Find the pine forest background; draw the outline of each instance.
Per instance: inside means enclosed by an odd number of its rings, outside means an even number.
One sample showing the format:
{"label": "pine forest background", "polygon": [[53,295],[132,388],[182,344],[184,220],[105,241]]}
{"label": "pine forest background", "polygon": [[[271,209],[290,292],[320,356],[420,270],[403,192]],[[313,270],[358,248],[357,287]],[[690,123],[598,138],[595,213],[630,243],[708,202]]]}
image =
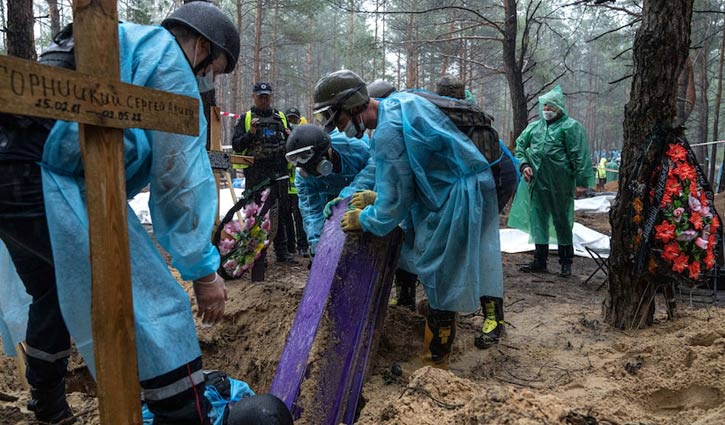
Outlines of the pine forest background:
{"label": "pine forest background", "polygon": [[[495,126],[509,146],[530,120],[537,118],[537,97],[559,83],[565,92],[570,115],[584,124],[596,160],[602,151],[620,150],[622,143],[622,121],[631,83],[632,43],[641,18],[642,0],[470,0],[462,1],[440,0],[214,0],[241,29],[241,56],[234,74],[217,78],[216,102],[223,111],[241,114],[251,106],[251,91],[254,81],[270,81],[275,89],[273,105],[280,110],[297,106],[310,120],[314,83],[325,73],[344,68],[354,70],[368,81],[382,78],[401,88],[434,89],[436,81],[444,74],[462,78],[480,105],[495,117]],[[677,113],[692,145],[725,138],[719,129],[722,86],[725,4],[722,0],[695,0],[688,65],[680,80]],[[0,2],[0,52],[7,54],[8,38],[24,21],[20,18],[32,8],[34,47],[36,54],[49,45],[53,33],[73,19],[70,0],[9,0]],[[119,19],[145,24],[158,24],[181,4],[181,0],[120,0]],[[715,178],[723,159],[709,146],[695,148],[702,163],[709,167],[708,173]],[[229,143],[233,118],[223,118],[225,143]]]}

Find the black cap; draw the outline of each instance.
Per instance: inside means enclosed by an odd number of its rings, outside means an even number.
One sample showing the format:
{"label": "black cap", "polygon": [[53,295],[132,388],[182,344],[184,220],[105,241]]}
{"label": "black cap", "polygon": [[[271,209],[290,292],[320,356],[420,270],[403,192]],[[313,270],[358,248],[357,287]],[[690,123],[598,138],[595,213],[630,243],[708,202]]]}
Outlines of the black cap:
{"label": "black cap", "polygon": [[270,83],[268,82],[259,82],[254,85],[253,93],[256,94],[271,94],[272,92],[272,87]]}
{"label": "black cap", "polygon": [[295,107],[291,107],[285,111],[285,116],[292,116],[301,117],[300,111],[296,108]]}

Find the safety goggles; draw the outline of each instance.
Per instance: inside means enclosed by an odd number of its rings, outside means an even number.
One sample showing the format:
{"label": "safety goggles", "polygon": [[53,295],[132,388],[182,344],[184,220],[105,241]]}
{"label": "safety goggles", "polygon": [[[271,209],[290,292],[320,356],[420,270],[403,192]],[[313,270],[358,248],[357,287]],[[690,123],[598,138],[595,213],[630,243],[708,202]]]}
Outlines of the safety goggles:
{"label": "safety goggles", "polygon": [[295,166],[299,166],[308,162],[313,158],[315,154],[312,146],[308,146],[288,152],[285,156],[288,162]]}
{"label": "safety goggles", "polygon": [[315,112],[315,117],[317,121],[321,124],[324,130],[328,133],[332,132],[336,127],[340,112],[337,108],[332,105],[329,106]]}

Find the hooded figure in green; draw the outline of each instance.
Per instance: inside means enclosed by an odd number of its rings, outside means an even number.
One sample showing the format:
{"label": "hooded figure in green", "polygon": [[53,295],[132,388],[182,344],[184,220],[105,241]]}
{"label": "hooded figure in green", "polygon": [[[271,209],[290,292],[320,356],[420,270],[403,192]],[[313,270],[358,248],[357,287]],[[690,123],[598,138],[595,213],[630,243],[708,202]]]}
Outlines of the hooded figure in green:
{"label": "hooded figure in green", "polygon": [[594,183],[594,174],[584,128],[579,122],[570,117],[564,103],[562,89],[558,86],[549,92],[539,97],[539,114],[542,118],[528,125],[516,141],[515,157],[521,162],[520,169],[524,178],[519,186],[509,219],[508,225],[528,232],[535,243],[534,261],[520,269],[525,272],[546,272],[551,225],[555,231],[556,239],[550,241],[558,245],[562,276],[570,276],[574,252],[573,248],[572,233],[574,213],[574,196],[576,191],[583,192]]}

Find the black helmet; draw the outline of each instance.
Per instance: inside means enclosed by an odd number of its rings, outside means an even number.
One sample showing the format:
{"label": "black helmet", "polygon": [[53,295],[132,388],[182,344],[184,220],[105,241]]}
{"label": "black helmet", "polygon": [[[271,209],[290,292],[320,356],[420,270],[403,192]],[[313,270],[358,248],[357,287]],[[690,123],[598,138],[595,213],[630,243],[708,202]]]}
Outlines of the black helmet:
{"label": "black helmet", "polygon": [[314,89],[314,112],[318,113],[333,106],[347,110],[366,105],[369,99],[365,81],[355,73],[349,70],[341,70],[329,74],[321,78],[317,83]]}
{"label": "black helmet", "polygon": [[384,98],[388,96],[397,90],[394,85],[393,85],[387,81],[379,79],[367,84],[367,90],[370,97],[375,98]]}
{"label": "black helmet", "polygon": [[168,29],[179,24],[187,27],[198,33],[212,44],[213,48],[224,53],[228,62],[224,73],[230,73],[237,63],[240,51],[240,36],[237,28],[226,14],[216,6],[204,1],[196,1],[185,4],[175,11],[167,18],[162,21],[161,25]]}
{"label": "black helmet", "polygon": [[284,403],[280,399],[273,395],[269,394],[257,394],[252,396],[243,398],[238,402],[230,404],[228,417],[227,421],[228,425],[255,425],[259,424],[272,425],[293,425],[293,418],[290,412]]}
{"label": "black helmet", "polygon": [[288,108],[285,112],[285,116],[289,117],[292,116],[301,117],[300,111],[296,108],[294,107],[290,107],[292,108]]}
{"label": "black helmet", "polygon": [[312,124],[305,124],[294,128],[286,143],[286,158],[291,164],[304,170],[308,173],[315,175],[326,174],[319,171],[318,166],[327,154],[328,150],[331,146],[331,138],[323,129],[316,125]]}

